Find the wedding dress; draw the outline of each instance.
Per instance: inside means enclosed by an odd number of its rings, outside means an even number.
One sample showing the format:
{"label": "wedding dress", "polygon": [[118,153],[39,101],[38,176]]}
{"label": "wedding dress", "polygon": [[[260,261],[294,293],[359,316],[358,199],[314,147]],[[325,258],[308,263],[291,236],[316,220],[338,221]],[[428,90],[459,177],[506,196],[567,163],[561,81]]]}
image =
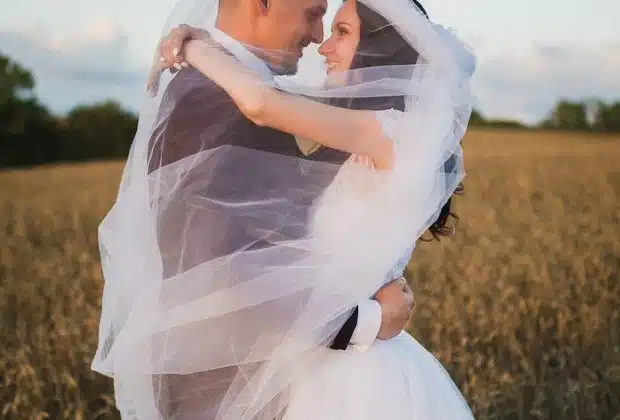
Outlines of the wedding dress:
{"label": "wedding dress", "polygon": [[[411,420],[472,419],[473,415],[460,392],[440,362],[414,338],[403,330],[399,335],[389,340],[378,340],[366,350],[351,346],[346,351],[331,351],[324,354],[320,362],[292,387],[290,403],[283,420]],[[353,156],[343,166],[334,182],[326,192],[317,215],[314,228],[321,234],[332,232],[350,216],[350,199],[373,186],[359,184],[364,171],[373,170]],[[399,111],[387,110],[375,113],[387,136],[397,140],[403,137],[394,132],[397,128]],[[385,278],[387,282],[402,275],[414,248],[413,244],[406,249]],[[398,143],[394,147],[398,154]]]}

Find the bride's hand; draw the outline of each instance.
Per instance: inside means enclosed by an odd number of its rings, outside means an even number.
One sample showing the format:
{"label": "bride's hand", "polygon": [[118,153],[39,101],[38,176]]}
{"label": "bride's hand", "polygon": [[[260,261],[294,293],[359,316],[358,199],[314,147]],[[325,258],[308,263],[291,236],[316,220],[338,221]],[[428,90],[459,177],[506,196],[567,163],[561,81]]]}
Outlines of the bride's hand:
{"label": "bride's hand", "polygon": [[184,24],[181,24],[171,30],[169,34],[160,42],[158,50],[160,57],[160,69],[169,69],[173,72],[180,70],[188,65],[184,58],[183,47],[188,40],[203,38],[209,34],[207,32]]}
{"label": "bride's hand", "polygon": [[147,90],[149,90],[155,85],[161,71],[169,69],[172,74],[189,66],[184,57],[184,47],[187,42],[194,39],[210,39],[208,32],[185,24],[181,24],[171,30],[169,34],[161,40],[156,51],[156,58],[150,71],[147,83]]}

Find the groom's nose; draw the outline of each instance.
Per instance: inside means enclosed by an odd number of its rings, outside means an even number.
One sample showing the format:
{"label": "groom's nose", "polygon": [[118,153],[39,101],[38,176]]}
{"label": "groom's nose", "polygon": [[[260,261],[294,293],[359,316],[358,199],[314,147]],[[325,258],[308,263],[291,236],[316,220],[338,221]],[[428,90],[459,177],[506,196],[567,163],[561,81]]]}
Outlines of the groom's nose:
{"label": "groom's nose", "polygon": [[324,38],[324,30],[323,23],[321,19],[318,20],[318,21],[313,27],[311,35],[311,42],[318,44],[322,43]]}

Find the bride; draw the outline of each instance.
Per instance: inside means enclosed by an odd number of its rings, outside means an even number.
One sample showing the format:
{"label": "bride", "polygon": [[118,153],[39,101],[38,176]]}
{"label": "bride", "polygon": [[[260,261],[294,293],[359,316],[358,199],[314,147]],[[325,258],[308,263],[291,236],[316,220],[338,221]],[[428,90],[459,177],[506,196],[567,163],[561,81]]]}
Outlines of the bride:
{"label": "bride", "polygon": [[[266,155],[221,147],[183,160],[160,177],[151,206],[167,199],[160,191],[175,190],[190,166],[195,167],[207,159],[216,159],[226,168],[228,156],[237,156],[228,174],[241,177],[255,159],[270,160],[278,175],[268,196],[236,203],[227,190],[206,196],[196,192],[209,183],[205,178],[186,199],[193,213],[222,202],[236,215],[271,220],[264,207],[255,207],[261,199],[282,206],[271,225],[279,234],[266,233],[274,247],[256,252],[239,251],[188,270],[194,276],[152,293],[129,291],[134,300],[114,342],[98,369],[115,376],[128,395],[146,385],[135,377],[151,378],[163,374],[191,374],[233,365],[239,370],[235,381],[217,398],[220,409],[214,418],[250,418],[295,420],[468,419],[473,417],[461,394],[439,362],[406,331],[389,340],[378,340],[366,350],[331,351],[324,346],[337,330],[335,320],[362,297],[370,295],[384,283],[402,274],[417,239],[428,229],[436,236],[445,232],[452,194],[457,191],[464,175],[460,143],[472,108],[468,82],[474,68],[474,58],[453,34],[428,20],[420,7],[409,0],[345,0],[334,19],[331,36],[318,51],[326,57],[328,76],[320,87],[303,80],[283,80],[276,85],[266,82],[218,47],[207,31],[184,31],[193,36],[177,45],[162,43],[162,68],[192,66],[227,92],[244,116],[254,124],[293,134],[300,143],[313,143],[352,154],[341,168],[321,163],[298,163]],[[238,340],[225,334],[245,325],[224,316],[267,304],[260,313],[279,327],[259,323],[269,334],[253,338],[240,349]],[[206,283],[221,281],[213,274],[232,259],[239,265],[225,267],[239,283],[212,291]],[[289,234],[289,230],[299,226],[297,212],[311,215],[308,232]],[[314,200],[301,197],[328,179],[330,185]],[[298,177],[303,189],[290,188],[290,179],[278,186],[281,178]],[[138,171],[125,175],[128,191],[142,172]],[[204,346],[188,352],[182,347],[196,340]],[[214,336],[209,343],[201,337],[218,332],[220,345]],[[142,152],[131,150],[130,163]],[[288,300],[303,290],[302,299]],[[301,166],[301,175],[292,170]],[[234,361],[223,358],[230,353]]]}

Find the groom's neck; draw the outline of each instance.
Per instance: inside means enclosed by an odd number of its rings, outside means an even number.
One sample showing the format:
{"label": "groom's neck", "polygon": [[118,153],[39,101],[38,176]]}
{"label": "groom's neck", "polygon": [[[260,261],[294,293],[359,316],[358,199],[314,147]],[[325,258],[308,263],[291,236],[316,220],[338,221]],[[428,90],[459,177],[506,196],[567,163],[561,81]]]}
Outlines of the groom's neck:
{"label": "groom's neck", "polygon": [[221,7],[218,13],[215,24],[216,28],[227,34],[239,42],[243,44],[255,45],[257,40],[255,38],[253,28],[253,20],[255,20],[251,13],[239,4],[229,4],[224,7]]}
{"label": "groom's neck", "polygon": [[244,22],[242,13],[241,15],[235,11],[235,14],[231,13],[222,13],[218,15],[215,26],[217,28],[245,46],[251,52],[263,61],[274,75],[285,75],[289,73],[280,66],[274,63],[273,57],[269,57],[269,53],[263,49],[258,45],[250,29],[251,25],[244,25],[239,22]]}

